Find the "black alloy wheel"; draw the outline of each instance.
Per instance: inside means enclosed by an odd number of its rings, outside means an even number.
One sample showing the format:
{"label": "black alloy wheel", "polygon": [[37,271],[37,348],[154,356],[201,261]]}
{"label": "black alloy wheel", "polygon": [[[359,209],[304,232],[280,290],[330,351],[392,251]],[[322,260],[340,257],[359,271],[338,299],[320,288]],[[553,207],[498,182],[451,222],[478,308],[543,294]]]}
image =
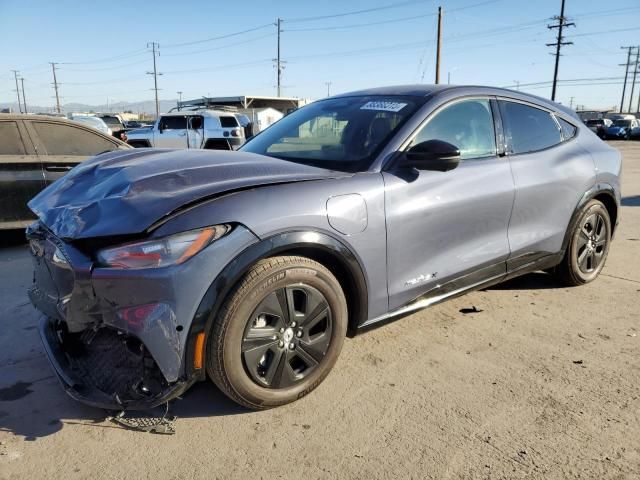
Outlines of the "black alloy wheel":
{"label": "black alloy wheel", "polygon": [[242,341],[242,355],[245,367],[253,380],[259,385],[271,388],[286,388],[302,380],[315,370],[326,354],[331,339],[332,327],[332,316],[327,300],[317,289],[305,284],[297,284],[280,288],[268,294],[255,310],[247,322]]}

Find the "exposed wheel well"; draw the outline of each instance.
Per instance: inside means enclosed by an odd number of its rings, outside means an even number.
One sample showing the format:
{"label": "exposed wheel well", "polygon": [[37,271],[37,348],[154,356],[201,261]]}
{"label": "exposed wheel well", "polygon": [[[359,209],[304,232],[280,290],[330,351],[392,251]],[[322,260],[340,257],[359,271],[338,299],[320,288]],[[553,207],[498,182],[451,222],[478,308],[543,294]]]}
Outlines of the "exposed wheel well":
{"label": "exposed wheel well", "polygon": [[612,230],[616,231],[615,230],[617,219],[618,212],[617,211],[617,205],[615,199],[611,195],[607,193],[601,192],[593,198],[596,200],[598,200],[603,203],[608,212],[610,217]]}
{"label": "exposed wheel well", "polygon": [[311,247],[293,247],[293,248],[278,252],[269,256],[297,255],[307,257],[320,263],[328,269],[329,269],[339,282],[344,292],[347,303],[349,315],[349,335],[354,335],[359,324],[366,320],[367,308],[367,303],[366,292],[362,292],[352,273],[339,256],[329,251],[323,249]]}

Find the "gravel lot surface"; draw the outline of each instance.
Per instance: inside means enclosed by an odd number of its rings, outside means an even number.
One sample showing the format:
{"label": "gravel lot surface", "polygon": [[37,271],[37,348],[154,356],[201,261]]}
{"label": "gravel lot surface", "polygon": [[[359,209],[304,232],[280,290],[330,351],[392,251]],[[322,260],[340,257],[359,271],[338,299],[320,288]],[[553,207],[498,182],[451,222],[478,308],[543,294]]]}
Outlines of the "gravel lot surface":
{"label": "gravel lot surface", "polygon": [[[3,235],[0,251],[0,478],[128,479],[149,478],[438,478],[549,478],[640,479],[640,142],[612,142],[624,154],[623,203],[620,226],[602,276],[592,284],[577,288],[562,288],[544,273],[531,274],[481,292],[472,293],[347,340],[336,368],[316,391],[293,405],[257,413],[240,409],[208,383],[199,384],[174,405],[177,434],[168,436],[128,431],[105,420],[105,412],[80,405],[63,393],[44,355],[36,329],[37,315],[25,295],[32,276],[27,250],[19,235]],[[461,313],[475,306],[479,313]]]}

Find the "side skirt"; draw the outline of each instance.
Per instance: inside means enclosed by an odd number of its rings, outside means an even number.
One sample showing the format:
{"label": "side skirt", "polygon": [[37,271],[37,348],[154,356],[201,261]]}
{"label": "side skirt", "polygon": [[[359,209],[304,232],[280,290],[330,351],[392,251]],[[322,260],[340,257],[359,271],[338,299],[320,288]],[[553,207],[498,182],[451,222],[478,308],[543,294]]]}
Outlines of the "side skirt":
{"label": "side skirt", "polygon": [[517,261],[511,264],[512,268],[508,271],[495,275],[491,275],[472,283],[451,290],[452,285],[459,284],[466,276],[453,280],[428,292],[407,304],[383,315],[367,320],[359,327],[359,331],[366,330],[370,327],[385,323],[442,302],[465,294],[472,291],[483,289],[510,279],[529,273],[554,267],[561,262],[564,252],[560,252],[556,254],[549,254],[542,256],[535,256],[527,261]]}

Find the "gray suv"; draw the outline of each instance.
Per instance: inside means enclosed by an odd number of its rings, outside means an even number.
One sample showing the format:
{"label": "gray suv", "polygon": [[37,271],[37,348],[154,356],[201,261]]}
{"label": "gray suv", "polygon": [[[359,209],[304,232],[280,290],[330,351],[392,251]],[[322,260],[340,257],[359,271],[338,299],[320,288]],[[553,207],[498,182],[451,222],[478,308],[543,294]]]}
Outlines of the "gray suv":
{"label": "gray suv", "polygon": [[130,409],[153,407],[176,397],[194,383],[209,376],[221,390],[238,403],[257,410],[284,404],[305,396],[322,382],[337,360],[345,335],[461,294],[536,270],[545,270],[569,286],[592,282],[602,270],[619,216],[621,156],[590,131],[571,110],[540,98],[496,88],[418,85],[364,90],[318,101],[293,112],[246,143],[237,153],[194,150],[138,150],[104,154],[80,165],[29,203],[40,219],[27,230],[35,266],[35,281],[28,294],[42,314],[41,335],[49,358],[69,395],[86,403],[107,408]]}

